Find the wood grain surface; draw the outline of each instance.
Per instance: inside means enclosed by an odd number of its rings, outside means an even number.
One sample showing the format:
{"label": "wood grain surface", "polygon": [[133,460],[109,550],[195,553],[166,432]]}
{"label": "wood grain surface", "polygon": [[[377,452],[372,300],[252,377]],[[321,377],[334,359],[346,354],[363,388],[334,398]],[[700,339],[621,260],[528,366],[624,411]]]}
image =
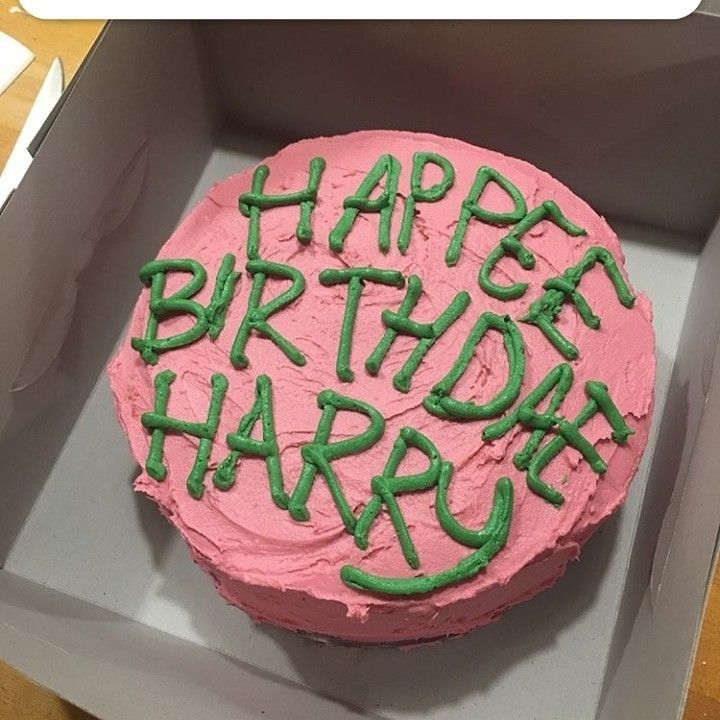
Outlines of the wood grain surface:
{"label": "wood grain surface", "polygon": [[[66,84],[76,71],[102,28],[103,23],[95,21],[40,21],[22,12],[16,0],[0,0],[0,29],[24,43],[36,55],[35,59],[19,79],[0,96],[0,166],[4,165],[36,94],[53,58],[59,56],[63,62]],[[716,572],[708,598],[683,720],[720,720],[720,572]],[[87,720],[90,716],[64,702],[48,691],[31,682],[0,661],[0,720]]]}
{"label": "wood grain surface", "polygon": [[75,73],[94,42],[104,23],[96,21],[41,21],[25,13],[16,0],[0,0],[0,30],[20,41],[34,53],[35,59],[22,74],[0,97],[0,169],[4,165],[52,61],[56,57],[60,57],[64,67],[66,85]]}

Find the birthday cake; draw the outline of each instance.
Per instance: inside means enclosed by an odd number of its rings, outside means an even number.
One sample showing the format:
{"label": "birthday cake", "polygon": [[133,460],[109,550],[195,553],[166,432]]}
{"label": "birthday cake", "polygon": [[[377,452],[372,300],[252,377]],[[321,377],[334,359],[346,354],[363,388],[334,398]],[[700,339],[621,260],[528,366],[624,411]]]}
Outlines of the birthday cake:
{"label": "birthday cake", "polygon": [[143,288],[126,339],[109,368],[117,412],[141,471],[134,488],[152,498],[185,540],[196,563],[209,575],[222,597],[257,620],[355,644],[411,644],[462,634],[500,617],[507,608],[554,584],[589,537],[623,501],[646,444],[654,396],[655,351],[650,302],[630,286],[619,241],[604,219],[554,178],[523,161],[448,138],[405,132],[369,131],[297,142],[257,166],[216,184],[139,274]]}

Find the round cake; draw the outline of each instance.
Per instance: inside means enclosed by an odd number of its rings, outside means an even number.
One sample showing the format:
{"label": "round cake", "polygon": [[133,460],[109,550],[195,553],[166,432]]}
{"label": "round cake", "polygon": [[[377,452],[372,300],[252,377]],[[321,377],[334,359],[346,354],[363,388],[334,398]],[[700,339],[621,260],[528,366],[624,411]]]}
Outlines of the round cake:
{"label": "round cake", "polygon": [[618,239],[603,218],[554,178],[525,162],[455,140],[411,132],[369,131],[297,142],[257,166],[215,185],[140,273],[143,288],[126,339],[109,368],[117,412],[141,471],[134,488],[152,498],[185,539],[194,558],[225,599],[260,621],[355,644],[411,644],[462,634],[500,617],[507,608],[554,584],[596,528],[622,504],[646,444],[654,396],[655,353],[650,301],[631,287]]}

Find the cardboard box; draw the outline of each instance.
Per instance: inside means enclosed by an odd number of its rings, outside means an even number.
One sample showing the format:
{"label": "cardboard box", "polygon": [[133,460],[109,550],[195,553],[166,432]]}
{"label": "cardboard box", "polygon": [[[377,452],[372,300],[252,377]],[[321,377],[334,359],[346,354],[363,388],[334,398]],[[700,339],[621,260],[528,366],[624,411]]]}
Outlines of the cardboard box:
{"label": "cardboard box", "polygon": [[[720,376],[716,356],[720,331],[720,227],[714,225],[720,194],[720,84],[720,19],[699,13],[672,23],[302,23],[111,23],[68,92],[26,178],[0,215],[0,296],[4,309],[0,323],[0,474],[3,490],[0,512],[0,656],[65,697],[108,720],[139,718],[341,718],[359,715],[389,718],[595,718],[599,720],[676,718],[682,703],[720,517],[716,429],[720,423]],[[633,284],[653,299],[658,347],[657,406],[650,444],[624,509],[601,529],[558,585],[468,637],[411,652],[318,645],[305,638],[253,624],[244,614],[224,604],[153,505],[130,491],[136,469],[114,415],[104,370],[139,290],[136,269],[155,254],[184,212],[214,180],[235,172],[293,139],[367,127],[430,130],[523,157],[556,175],[608,216],[621,235]]]}

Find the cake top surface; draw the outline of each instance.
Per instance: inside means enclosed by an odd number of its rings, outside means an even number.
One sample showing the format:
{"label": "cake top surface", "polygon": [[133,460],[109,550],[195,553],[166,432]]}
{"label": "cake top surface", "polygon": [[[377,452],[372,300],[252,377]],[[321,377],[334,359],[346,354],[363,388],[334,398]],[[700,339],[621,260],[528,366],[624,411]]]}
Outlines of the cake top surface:
{"label": "cake top surface", "polygon": [[636,426],[652,409],[655,360],[650,302],[629,285],[618,240],[603,218],[554,178],[528,163],[454,140],[408,132],[370,131],[296,142],[265,162],[215,185],[140,274],[146,285],[133,314],[128,337],[110,367],[118,413],[142,470],[135,487],[154,498],[205,564],[253,585],[279,587],[345,603],[349,613],[361,616],[371,604],[431,602],[439,607],[505,584],[513,575],[614,510],[624,498],[647,437]]}

